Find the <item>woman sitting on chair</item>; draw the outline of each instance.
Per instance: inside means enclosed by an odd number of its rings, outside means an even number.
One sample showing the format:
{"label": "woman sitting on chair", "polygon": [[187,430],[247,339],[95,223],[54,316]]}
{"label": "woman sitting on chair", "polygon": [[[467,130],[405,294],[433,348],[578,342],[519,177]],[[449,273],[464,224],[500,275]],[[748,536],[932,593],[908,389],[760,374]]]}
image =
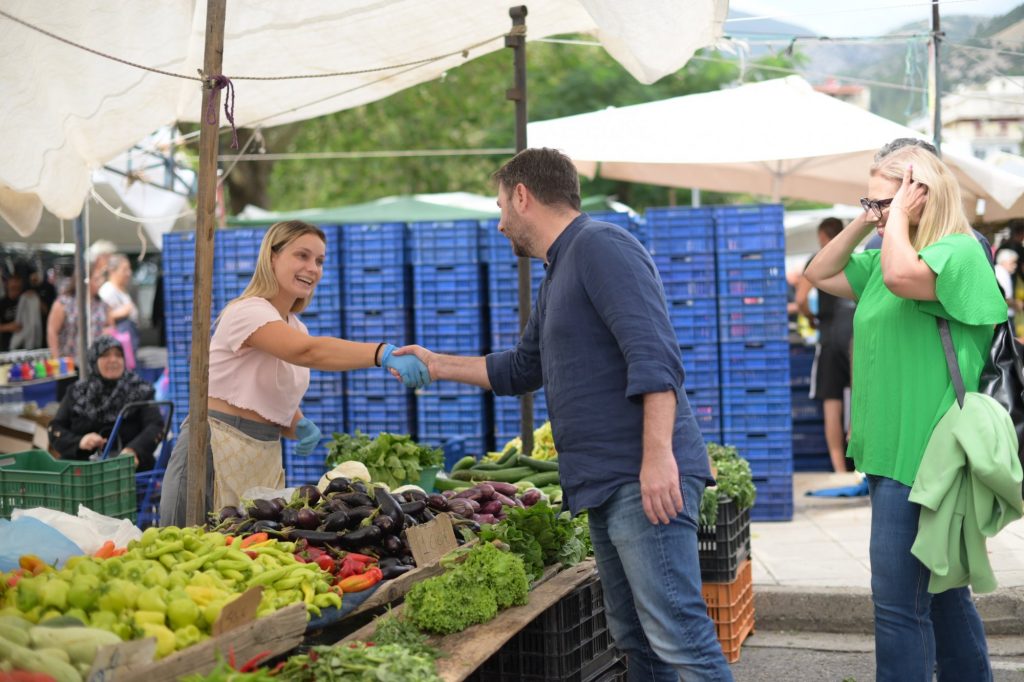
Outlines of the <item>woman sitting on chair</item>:
{"label": "woman sitting on chair", "polygon": [[[95,340],[89,350],[87,358],[91,372],[89,378],[76,384],[69,389],[48,429],[51,447],[64,459],[86,460],[103,452],[120,411],[127,403],[154,400],[154,389],[134,372],[126,371],[123,347],[119,341],[110,336],[104,335]],[[128,410],[122,419],[111,454],[134,456],[137,471],[147,471],[154,467],[154,453],[164,432],[164,420],[157,406],[148,405]]]}

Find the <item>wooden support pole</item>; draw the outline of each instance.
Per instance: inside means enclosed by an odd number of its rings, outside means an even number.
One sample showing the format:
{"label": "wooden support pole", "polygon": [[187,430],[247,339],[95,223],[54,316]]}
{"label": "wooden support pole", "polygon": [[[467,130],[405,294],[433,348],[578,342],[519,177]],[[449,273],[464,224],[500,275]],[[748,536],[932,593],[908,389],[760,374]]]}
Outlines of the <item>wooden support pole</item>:
{"label": "wooden support pole", "polygon": [[[220,91],[213,89],[208,79],[203,88],[199,150],[200,154],[197,203],[197,223],[195,245],[195,272],[193,310],[189,415],[189,433],[186,524],[199,525],[204,523],[207,468],[207,451],[209,438],[207,417],[208,413],[209,347],[215,224]],[[203,73],[206,79],[221,74],[224,44],[226,0],[207,0],[206,40]],[[209,111],[216,113],[211,119],[206,118]]]}

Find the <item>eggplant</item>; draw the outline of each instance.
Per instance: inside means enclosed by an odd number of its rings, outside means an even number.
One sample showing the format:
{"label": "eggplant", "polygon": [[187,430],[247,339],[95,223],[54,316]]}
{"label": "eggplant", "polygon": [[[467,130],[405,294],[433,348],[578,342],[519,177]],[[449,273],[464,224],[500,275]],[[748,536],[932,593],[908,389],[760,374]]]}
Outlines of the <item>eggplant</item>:
{"label": "eggplant", "polygon": [[426,497],[427,506],[434,511],[441,512],[447,511],[448,507],[448,500],[442,495],[438,494],[434,494]]}
{"label": "eggplant", "polygon": [[380,547],[385,554],[392,556],[401,556],[405,548],[404,543],[398,538],[392,535],[384,538],[380,543]]}
{"label": "eggplant", "polygon": [[401,493],[391,493],[392,498],[399,504],[405,504],[410,501],[405,494]]}
{"label": "eggplant", "polygon": [[244,511],[232,505],[229,505],[222,508],[217,515],[217,522],[222,523],[232,519],[235,519],[244,517]]}
{"label": "eggplant", "polygon": [[386,567],[394,566],[403,564],[400,557],[384,557],[379,560],[378,565],[382,570]]}
{"label": "eggplant", "polygon": [[297,517],[296,526],[302,529],[309,530],[315,530],[320,524],[320,518],[311,508],[305,507],[297,511]]}
{"label": "eggplant", "polygon": [[373,515],[377,510],[376,506],[365,505],[361,506],[350,508],[347,513],[354,522],[360,522],[364,519]]}
{"label": "eggplant", "polygon": [[497,492],[509,497],[515,496],[518,492],[517,486],[511,483],[492,481],[487,481],[486,484],[490,486]]}
{"label": "eggplant", "polygon": [[403,493],[404,497],[409,501],[417,501],[426,500],[428,496],[427,494],[418,490],[410,489]]}
{"label": "eggplant", "polygon": [[382,515],[390,517],[394,523],[393,533],[400,533],[405,525],[405,518],[404,509],[392,496],[387,490],[381,487],[374,487],[374,497],[376,502],[380,509]]}
{"label": "eggplant", "polygon": [[401,561],[403,565],[406,565],[411,567],[415,567],[415,561],[411,555],[412,554],[407,554],[402,557]]}
{"label": "eggplant", "polygon": [[542,497],[542,492],[538,489],[532,488],[523,493],[519,500],[524,507],[530,507],[539,502]]}
{"label": "eggplant", "polygon": [[352,485],[352,481],[346,477],[339,476],[330,480],[325,490],[325,494],[336,493],[343,493],[352,492],[351,485]]}
{"label": "eggplant", "polygon": [[505,506],[516,507],[523,507],[524,505],[520,502],[514,498],[511,498],[499,492],[495,492],[493,496],[493,500],[496,501]]}
{"label": "eggplant", "polygon": [[335,532],[346,530],[351,527],[352,523],[350,516],[346,511],[335,511],[330,514],[324,519],[322,528],[324,531]]}
{"label": "eggplant", "polygon": [[338,544],[345,549],[350,551],[354,551],[365,546],[374,544],[381,538],[382,532],[380,528],[372,524],[346,533],[338,535]]}
{"label": "eggplant", "polygon": [[491,514],[475,514],[473,518],[477,523],[484,524],[492,524],[496,523],[497,519]]}
{"label": "eggplant", "polygon": [[402,504],[400,507],[405,514],[415,515],[423,511],[426,507],[426,501],[415,501]]}
{"label": "eggplant", "polygon": [[474,510],[469,500],[462,498],[449,500],[448,507],[448,511],[465,518],[471,518],[474,512]]}
{"label": "eggplant", "polygon": [[479,514],[484,515],[496,515],[501,512],[502,506],[503,506],[501,502],[497,500],[493,500],[481,506]]}
{"label": "eggplant", "polygon": [[274,520],[268,520],[265,519],[256,521],[251,527],[250,530],[253,534],[261,532],[272,532],[277,533],[282,530],[282,525],[278,522]]}
{"label": "eggplant", "polygon": [[255,499],[247,510],[248,516],[258,520],[270,520],[277,521],[280,517],[280,513],[274,504],[267,500],[261,499]]}
{"label": "eggplant", "polygon": [[384,515],[379,515],[374,519],[372,523],[379,528],[384,535],[392,534],[395,530],[395,525],[394,521],[390,516]]}
{"label": "eggplant", "polygon": [[403,514],[404,526],[406,527],[410,527],[418,525],[418,523],[415,518],[408,514]]}
{"label": "eggplant", "polygon": [[454,490],[444,490],[439,494],[447,500],[452,498],[456,496],[457,492]]}
{"label": "eggplant", "polygon": [[404,574],[409,572],[416,567],[413,565],[397,564],[399,565],[391,566],[386,569],[382,567],[381,570],[383,579],[388,580],[396,578]]}
{"label": "eggplant", "polygon": [[369,495],[369,490],[364,482],[359,480],[355,480],[350,486],[353,491]]}
{"label": "eggplant", "polygon": [[495,492],[495,488],[491,484],[487,483],[481,483],[476,486],[480,493],[481,502],[484,499],[488,499],[492,498]]}
{"label": "eggplant", "polygon": [[298,527],[298,510],[291,508],[286,508],[281,512],[280,521],[283,526],[292,527]]}
{"label": "eggplant", "polygon": [[321,497],[319,489],[313,485],[303,485],[296,490],[293,496],[293,501],[300,500],[305,504],[312,506],[319,502]]}
{"label": "eggplant", "polygon": [[343,493],[338,496],[338,499],[342,500],[351,507],[366,506],[373,506],[375,503],[373,499],[367,494],[360,492],[353,492],[349,493]]}
{"label": "eggplant", "polygon": [[418,519],[421,523],[426,523],[435,519],[435,515],[428,507],[419,514]]}
{"label": "eggplant", "polygon": [[458,492],[454,495],[452,499],[467,499],[477,501],[482,497],[482,494],[478,487],[471,487]]}
{"label": "eggplant", "polygon": [[308,544],[316,546],[339,545],[340,541],[341,535],[335,532],[331,532],[301,529],[291,529],[288,534],[288,538],[293,541],[301,539],[305,540]]}

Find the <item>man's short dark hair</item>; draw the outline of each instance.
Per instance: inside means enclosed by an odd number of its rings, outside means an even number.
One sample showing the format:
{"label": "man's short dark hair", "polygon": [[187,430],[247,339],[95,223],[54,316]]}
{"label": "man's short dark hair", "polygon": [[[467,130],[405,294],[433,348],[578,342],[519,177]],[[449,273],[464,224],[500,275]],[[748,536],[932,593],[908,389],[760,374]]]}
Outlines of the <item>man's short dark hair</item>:
{"label": "man's short dark hair", "polygon": [[843,222],[839,219],[834,217],[829,217],[822,220],[818,227],[818,231],[826,234],[830,240],[835,238],[844,228]]}
{"label": "man's short dark hair", "polygon": [[1018,237],[1024,235],[1024,219],[1012,219],[1008,222],[1007,226],[1009,229],[1011,236]]}
{"label": "man's short dark hair", "polygon": [[874,157],[874,162],[878,162],[890,154],[897,150],[905,147],[914,146],[924,149],[934,155],[938,157],[938,152],[935,146],[924,140],[917,138],[897,138],[882,146],[876,153]]}
{"label": "man's short dark hair", "polygon": [[548,206],[565,206],[579,211],[581,204],[579,178],[574,165],[568,156],[557,150],[549,148],[530,148],[519,153],[495,172],[492,177],[499,185],[509,191],[521,183],[542,203]]}

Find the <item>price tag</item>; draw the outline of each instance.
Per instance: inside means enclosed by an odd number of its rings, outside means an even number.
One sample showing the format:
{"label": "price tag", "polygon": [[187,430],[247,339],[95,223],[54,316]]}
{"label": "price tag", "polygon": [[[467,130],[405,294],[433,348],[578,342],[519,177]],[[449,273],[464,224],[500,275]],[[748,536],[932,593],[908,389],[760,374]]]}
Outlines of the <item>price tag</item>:
{"label": "price tag", "polygon": [[446,512],[438,515],[428,523],[410,527],[405,530],[408,543],[417,566],[422,567],[434,564],[443,556],[458,546],[450,516]]}
{"label": "price tag", "polygon": [[245,625],[255,620],[257,611],[262,597],[263,586],[257,585],[248,590],[236,599],[230,602],[223,607],[217,620],[214,624],[212,630],[213,636],[217,636],[241,626]]}
{"label": "price tag", "polygon": [[121,643],[104,646],[99,649],[89,672],[85,679],[89,682],[110,682],[116,679],[117,669],[146,666],[154,661],[156,646],[156,638],[149,637],[144,639],[127,641]]}

